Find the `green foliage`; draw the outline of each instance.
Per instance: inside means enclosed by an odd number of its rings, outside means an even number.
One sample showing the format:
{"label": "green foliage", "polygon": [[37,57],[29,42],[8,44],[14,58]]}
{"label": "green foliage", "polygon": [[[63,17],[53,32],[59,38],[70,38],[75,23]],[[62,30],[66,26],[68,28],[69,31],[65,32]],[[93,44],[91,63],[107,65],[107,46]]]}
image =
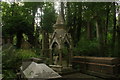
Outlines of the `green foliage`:
{"label": "green foliage", "polygon": [[76,54],[73,55],[89,56],[97,56],[98,50],[98,42],[94,40],[94,41],[87,40],[85,39],[81,39],[78,43],[78,44],[76,48],[74,48],[74,50]]}
{"label": "green foliage", "polygon": [[47,31],[48,32],[52,32],[53,31],[52,26],[53,28],[53,24],[55,24],[55,14],[54,5],[51,3],[45,3],[44,7],[43,12],[44,13],[42,17],[43,17],[42,26],[43,30]]}
{"label": "green foliage", "polygon": [[34,12],[36,12],[38,7],[42,7],[43,6],[43,2],[24,2],[24,6],[29,9],[33,11]]}
{"label": "green foliage", "polygon": [[75,67],[75,69],[79,71],[80,69],[80,65],[78,63]]}
{"label": "green foliage", "polygon": [[15,78],[16,76],[16,71],[20,69],[19,68],[22,64],[22,60],[27,59],[34,57],[38,57],[40,56],[36,55],[36,53],[31,50],[25,50],[21,49],[17,50],[12,46],[6,45],[8,46],[10,46],[5,48],[5,46],[2,53],[2,58],[3,62],[2,63],[3,73],[3,77],[6,78]]}
{"label": "green foliage", "polygon": [[[23,50],[23,49],[19,49],[19,50],[17,50],[11,46],[11,48],[6,50],[3,50],[3,52],[2,52],[2,57],[3,57],[3,67],[13,67],[13,65],[16,65],[15,63],[20,63],[18,62],[20,60],[21,63],[21,60],[28,59],[32,57],[39,57],[36,55],[37,54],[30,50]],[[4,66],[4,64],[7,64]],[[9,65],[7,65],[8,63]],[[7,65],[7,66],[6,65]]]}
{"label": "green foliage", "polygon": [[[6,45],[8,46],[10,46],[5,49],[3,49],[2,54],[3,65],[1,66],[4,68],[10,68],[12,66],[17,65],[15,63],[17,59],[17,55],[15,53],[15,48],[12,46]],[[5,47],[5,46],[4,45],[4,47]],[[9,65],[8,66],[8,64],[9,64]]]}
{"label": "green foliage", "polygon": [[[74,55],[79,55],[102,56],[117,56],[119,53],[119,48],[118,50],[119,45],[117,45],[119,41],[115,40],[118,38],[116,33],[118,33],[112,27],[116,25],[115,21],[116,23],[115,17],[116,19],[115,13],[116,9],[117,11],[118,9],[117,5],[113,2],[103,2],[105,3],[97,2],[78,2],[68,2],[67,5],[66,18],[65,16],[66,20],[67,26],[69,29],[70,34],[72,35],[73,45],[77,47],[74,50],[76,54]],[[112,47],[111,43],[115,44],[115,49],[111,49]],[[115,37],[113,37],[114,31],[115,33]],[[97,25],[96,26],[96,21],[99,24]],[[84,40],[80,38],[84,37]],[[97,39],[95,40],[92,39]],[[98,40],[98,42],[96,41],[97,40]],[[99,47],[99,51],[98,49]],[[116,51],[113,51],[114,50]]]}
{"label": "green foliage", "polygon": [[10,78],[16,78],[17,77],[14,71],[12,70],[3,70],[3,75],[2,75],[5,80],[6,78],[6,80]]}
{"label": "green foliage", "polygon": [[51,64],[50,63],[50,58],[45,58],[45,60],[43,62],[47,65]]}
{"label": "green foliage", "polygon": [[10,5],[6,3],[3,3],[2,9],[3,17],[2,15],[3,25],[3,33],[4,37],[6,35],[12,36],[11,35],[17,34],[15,33],[20,32],[24,33],[22,32],[26,33],[31,32],[31,27],[29,26],[33,24],[31,24],[32,18],[33,17],[29,14],[27,9],[23,6],[18,6],[20,5],[13,3],[15,4]]}
{"label": "green foliage", "polygon": [[[8,37],[10,36],[12,37],[16,35],[16,40],[17,40],[16,42],[17,48],[20,48],[21,44],[21,41],[23,37],[22,33],[23,34],[27,35],[28,39],[28,42],[30,42],[30,44],[35,45],[35,43],[33,43],[35,41],[34,32],[34,27],[35,19],[34,21],[35,15],[35,14],[39,6],[41,7],[42,5],[42,3],[32,3],[34,2],[30,3],[29,2],[27,3],[28,2],[24,3],[19,3],[24,5],[18,5],[20,4],[16,3],[9,4],[5,2],[2,2],[2,22],[3,26],[2,24],[3,35],[4,37]],[[32,41],[33,39],[33,42]]]}
{"label": "green foliage", "polygon": [[[2,70],[3,78],[6,78],[4,79],[9,78],[15,78],[16,77],[15,72],[16,67],[17,68],[19,63],[17,57],[17,55],[15,53],[15,49],[11,46],[7,45],[7,47],[3,46],[2,57]],[[9,47],[8,48],[8,46],[9,46]]]}
{"label": "green foliage", "polygon": [[21,50],[16,50],[16,54],[20,56],[17,57],[20,59],[24,59],[22,60],[27,59],[28,59],[32,57],[39,57],[35,54],[37,53],[34,53],[34,52],[30,50],[26,50],[20,49]]}
{"label": "green foliage", "polygon": [[68,53],[68,51],[67,47],[63,47],[65,48],[62,48],[62,53],[65,55],[69,54]]}

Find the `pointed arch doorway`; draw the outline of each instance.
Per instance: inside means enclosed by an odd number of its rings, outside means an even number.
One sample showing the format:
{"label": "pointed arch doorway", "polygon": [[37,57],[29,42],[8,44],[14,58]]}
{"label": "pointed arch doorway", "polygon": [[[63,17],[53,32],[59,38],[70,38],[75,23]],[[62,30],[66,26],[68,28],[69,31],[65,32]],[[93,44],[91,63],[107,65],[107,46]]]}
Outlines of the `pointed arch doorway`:
{"label": "pointed arch doorway", "polygon": [[58,65],[59,57],[59,52],[58,54],[59,48],[58,43],[56,42],[54,42],[52,46],[52,52],[51,50],[52,58],[52,64],[57,65]]}
{"label": "pointed arch doorway", "polygon": [[68,67],[70,63],[70,46],[68,42],[66,40],[63,44],[63,47],[62,54],[63,52],[62,57],[63,60],[62,61],[63,66],[67,66]]}

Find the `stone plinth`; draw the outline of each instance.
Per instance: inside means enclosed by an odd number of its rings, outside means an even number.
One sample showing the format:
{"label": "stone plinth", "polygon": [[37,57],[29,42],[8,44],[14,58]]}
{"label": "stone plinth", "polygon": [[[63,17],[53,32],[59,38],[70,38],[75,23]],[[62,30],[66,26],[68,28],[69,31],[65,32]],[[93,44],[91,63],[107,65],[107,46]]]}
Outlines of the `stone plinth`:
{"label": "stone plinth", "polygon": [[63,67],[59,65],[49,65],[52,69],[58,72],[61,72]]}
{"label": "stone plinth", "polygon": [[67,74],[73,72],[72,67],[73,66],[65,67],[58,65],[49,65],[51,68],[57,72],[62,75]]}

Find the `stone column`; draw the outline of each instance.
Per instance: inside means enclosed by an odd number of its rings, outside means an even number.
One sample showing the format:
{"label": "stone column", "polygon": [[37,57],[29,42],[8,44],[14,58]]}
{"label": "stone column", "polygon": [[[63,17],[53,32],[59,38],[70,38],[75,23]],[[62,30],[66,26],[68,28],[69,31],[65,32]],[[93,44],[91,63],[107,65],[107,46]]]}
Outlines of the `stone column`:
{"label": "stone column", "polygon": [[69,68],[72,63],[72,49],[68,49],[70,50],[69,57]]}
{"label": "stone column", "polygon": [[52,49],[50,49],[50,64],[54,63],[53,62],[52,51]]}
{"label": "stone column", "polygon": [[63,50],[59,49],[59,58],[60,66],[62,66],[62,51]]}

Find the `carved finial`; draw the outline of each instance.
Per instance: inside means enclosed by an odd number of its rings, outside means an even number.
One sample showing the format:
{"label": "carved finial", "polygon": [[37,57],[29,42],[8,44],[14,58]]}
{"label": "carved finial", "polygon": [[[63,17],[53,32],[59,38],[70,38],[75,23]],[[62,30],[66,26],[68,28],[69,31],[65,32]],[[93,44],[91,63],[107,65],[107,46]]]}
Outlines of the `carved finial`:
{"label": "carved finial", "polygon": [[61,12],[60,10],[57,18],[56,24],[64,24],[64,22],[63,17]]}

